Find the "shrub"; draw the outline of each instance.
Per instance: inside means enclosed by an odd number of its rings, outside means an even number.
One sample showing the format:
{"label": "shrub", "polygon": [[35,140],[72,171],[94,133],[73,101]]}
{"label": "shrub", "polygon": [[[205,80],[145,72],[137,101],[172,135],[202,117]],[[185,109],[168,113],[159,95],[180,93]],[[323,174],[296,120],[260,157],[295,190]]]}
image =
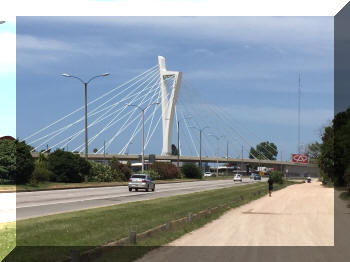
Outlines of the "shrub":
{"label": "shrub", "polygon": [[159,178],[157,179],[173,179],[178,178],[180,177],[180,173],[176,166],[171,163],[165,162],[156,162],[152,164],[150,168],[152,170],[157,174]]}
{"label": "shrub", "polygon": [[42,166],[35,166],[35,168],[32,175],[32,183],[41,182],[46,182],[52,180],[52,179],[55,175],[53,172]]}
{"label": "shrub", "polygon": [[271,171],[269,174],[272,179],[274,183],[283,184],[284,182],[284,174],[282,172],[278,171]]}
{"label": "shrub", "polygon": [[114,175],[112,170],[110,166],[95,162],[96,161],[90,161],[91,169],[91,171],[89,177],[89,181],[104,182],[110,182],[114,180],[117,180],[116,176]]}
{"label": "shrub", "polygon": [[54,181],[61,182],[83,182],[83,177],[80,171],[80,166],[81,162],[79,157],[81,156],[59,149],[52,153],[48,157],[48,165],[49,169],[55,174]]}
{"label": "shrub", "polygon": [[186,178],[202,178],[202,174],[201,170],[196,164],[192,163],[187,163],[182,166],[182,172]]}
{"label": "shrub", "polygon": [[118,178],[118,179],[122,179],[123,181],[127,181],[131,176],[132,175],[132,171],[129,165],[127,163],[126,165],[121,163],[119,160],[113,157],[110,163],[110,166],[113,172]]}
{"label": "shrub", "polygon": [[150,175],[153,181],[154,180],[159,180],[160,178],[159,174],[154,170],[152,169],[150,169],[145,172]]}

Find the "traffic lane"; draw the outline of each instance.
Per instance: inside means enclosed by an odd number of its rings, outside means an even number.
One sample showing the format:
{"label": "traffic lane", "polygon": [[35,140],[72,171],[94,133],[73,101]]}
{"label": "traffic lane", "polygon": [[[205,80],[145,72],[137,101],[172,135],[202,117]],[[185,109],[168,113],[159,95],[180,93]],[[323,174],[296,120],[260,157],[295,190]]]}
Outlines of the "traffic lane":
{"label": "traffic lane", "polygon": [[[24,206],[19,205],[16,210],[17,212],[17,220],[67,212],[99,207],[108,206],[123,203],[146,200],[172,196],[196,192],[242,185],[255,182],[247,178],[243,183],[235,183],[231,180],[208,181],[188,182],[172,184],[164,184],[156,185],[156,192],[150,192],[141,191],[137,192],[129,192],[126,186],[121,186],[115,189],[114,193],[110,192],[106,195],[95,194],[95,197],[86,196],[84,197],[80,196],[74,200],[60,199],[55,202],[46,203],[45,201],[32,203],[32,205],[28,205],[28,201],[26,201]],[[88,192],[79,192],[83,194]]]}
{"label": "traffic lane", "polygon": [[[18,208],[40,205],[74,202],[88,200],[109,198],[117,196],[121,196],[133,194],[139,194],[136,192],[129,192],[126,190],[127,186],[118,186],[116,187],[102,187],[98,188],[76,189],[57,190],[49,191],[25,192],[17,193],[17,199],[16,203]],[[202,181],[188,182],[178,183],[160,184],[156,184],[156,191],[163,190],[176,190],[189,187],[193,188],[200,187],[217,186],[225,184],[229,185],[233,183],[232,180],[216,180],[214,181]],[[251,182],[249,179],[244,179],[244,183]]]}

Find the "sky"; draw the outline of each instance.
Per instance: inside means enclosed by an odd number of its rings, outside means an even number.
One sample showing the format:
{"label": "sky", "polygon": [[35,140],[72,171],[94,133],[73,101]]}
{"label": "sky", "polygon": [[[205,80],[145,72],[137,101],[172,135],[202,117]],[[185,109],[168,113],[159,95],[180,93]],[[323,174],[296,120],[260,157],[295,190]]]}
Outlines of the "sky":
{"label": "sky", "polygon": [[16,53],[16,28],[15,21],[11,21],[0,25],[0,88],[1,92],[0,101],[0,107],[1,111],[0,118],[0,136],[9,135],[16,136],[16,82],[16,61],[15,57]]}
{"label": "sky", "polygon": [[[88,92],[89,101],[151,67],[157,65],[157,55],[165,56],[168,70],[183,72],[183,84],[180,90],[179,100],[187,104],[198,126],[204,125],[208,122],[219,121],[217,126],[211,128],[210,132],[220,135],[220,120],[205,111],[212,106],[228,117],[230,122],[251,145],[267,140],[276,143],[286,158],[297,149],[297,136],[298,76],[301,75],[302,94],[301,99],[301,143],[306,144],[319,140],[320,129],[330,122],[333,115],[333,17],[17,17],[16,25],[17,53],[17,137],[23,138],[83,105],[83,89],[79,87],[79,82],[60,77],[60,73],[68,73],[87,79],[91,76],[106,72],[112,73],[109,77],[95,81]],[[160,153],[161,146],[160,139],[153,139],[148,149],[148,153]],[[13,70],[1,69],[2,87],[10,88],[11,83],[6,84],[6,78],[14,74]],[[230,148],[233,156],[239,155],[241,146],[239,141]],[[139,140],[137,136],[130,148],[130,153],[138,153]],[[14,33],[14,29],[10,24],[3,28],[0,37],[7,32]],[[189,94],[193,93],[198,98],[188,102]],[[110,153],[118,150],[117,145],[109,147]],[[208,136],[208,148],[215,142]],[[5,130],[0,133],[13,133],[13,130]],[[208,150],[204,153],[211,154],[216,150]],[[1,97],[4,103],[11,100]],[[249,150],[248,145],[244,145],[245,151]]]}

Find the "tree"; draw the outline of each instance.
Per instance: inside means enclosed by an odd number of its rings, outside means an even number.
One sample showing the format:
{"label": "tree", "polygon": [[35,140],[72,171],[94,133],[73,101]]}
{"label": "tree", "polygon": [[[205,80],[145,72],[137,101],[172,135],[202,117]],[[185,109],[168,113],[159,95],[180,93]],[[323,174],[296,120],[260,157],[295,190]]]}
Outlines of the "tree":
{"label": "tree", "polygon": [[178,155],[179,153],[178,149],[177,148],[173,143],[172,146],[172,153],[170,154],[174,155]]}
{"label": "tree", "polygon": [[24,184],[29,182],[32,176],[33,170],[34,172],[34,160],[32,156],[30,151],[32,147],[27,145],[24,141],[19,142],[18,140],[15,140],[16,148],[16,168],[14,176],[15,176],[16,184]]}
{"label": "tree", "polygon": [[48,157],[48,165],[49,169],[55,174],[54,180],[58,182],[83,182],[83,174],[79,171],[86,171],[82,165],[80,156],[60,149],[58,149],[51,153]]}
{"label": "tree", "polygon": [[256,146],[256,148],[251,147],[249,155],[249,158],[253,159],[255,158],[259,159],[263,159],[276,160],[276,158],[278,154],[277,146],[273,143],[268,141],[264,142],[262,142]]}
{"label": "tree", "polygon": [[11,180],[11,177],[14,181],[14,175],[16,168],[16,145],[15,141],[11,140],[0,140],[0,180]]}
{"label": "tree", "polygon": [[202,178],[202,174],[201,170],[196,164],[192,163],[187,163],[183,165],[181,169],[182,169],[182,172],[186,178]]}
{"label": "tree", "polygon": [[336,186],[341,186],[345,184],[346,175],[346,171],[350,164],[350,107],[346,111],[338,113],[334,118],[331,125],[325,127],[323,132],[322,137],[321,151],[319,159],[319,165],[321,169],[331,180]]}
{"label": "tree", "polygon": [[321,152],[321,144],[316,141],[317,142],[311,143],[313,144],[308,144],[306,147],[306,154],[310,157],[308,158],[313,159],[317,160],[320,156]]}

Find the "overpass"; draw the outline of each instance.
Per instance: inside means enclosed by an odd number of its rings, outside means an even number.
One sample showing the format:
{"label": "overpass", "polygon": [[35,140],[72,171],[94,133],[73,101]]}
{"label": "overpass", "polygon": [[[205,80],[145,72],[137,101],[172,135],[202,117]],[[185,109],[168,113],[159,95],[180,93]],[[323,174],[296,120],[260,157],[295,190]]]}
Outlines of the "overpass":
{"label": "overpass", "polygon": [[[268,167],[287,168],[293,167],[314,168],[318,168],[317,164],[304,164],[291,162],[287,161],[265,160],[251,159],[247,159],[219,157],[208,157],[202,156],[201,159],[202,162],[211,163],[216,163],[214,162],[223,163],[242,164],[247,165],[247,164],[264,166]],[[108,161],[115,158],[121,161],[127,161],[136,162],[141,161],[141,155],[133,154],[88,154],[88,160],[101,161],[105,160]],[[176,155],[155,155],[155,161],[166,161],[177,162],[178,156]],[[200,161],[200,157],[196,156],[179,156],[179,161],[185,163],[193,162],[195,163]],[[35,158],[39,157],[39,152],[32,152],[32,156]],[[149,161],[150,155],[145,155],[145,159]],[[83,153],[76,153],[83,157],[86,155]],[[50,153],[44,153],[46,155]]]}

